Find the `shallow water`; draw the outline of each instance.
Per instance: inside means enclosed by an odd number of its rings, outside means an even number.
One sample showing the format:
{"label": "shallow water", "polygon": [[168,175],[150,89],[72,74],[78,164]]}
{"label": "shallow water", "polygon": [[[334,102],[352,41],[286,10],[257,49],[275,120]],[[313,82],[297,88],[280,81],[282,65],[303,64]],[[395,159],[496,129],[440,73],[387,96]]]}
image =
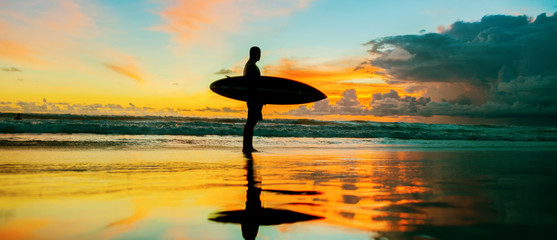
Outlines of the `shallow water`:
{"label": "shallow water", "polygon": [[[161,147],[149,145],[85,146],[12,146],[0,148],[0,239],[243,239],[241,224],[212,221],[221,212],[234,211],[245,213],[248,189],[252,189],[250,199],[259,199],[264,209],[316,216],[320,219],[303,221],[290,215],[283,215],[271,225],[258,225],[270,221],[260,214],[251,218],[256,227],[258,239],[490,239],[498,238],[523,239],[551,236],[557,223],[557,193],[557,162],[554,157],[557,149],[551,147],[535,148],[524,146],[486,148],[474,147],[459,148],[452,143],[447,147],[403,147],[354,144],[347,148],[322,145],[315,143],[283,148],[277,144],[263,144],[263,152],[253,154],[251,159],[238,152],[239,148],[199,145],[193,148],[186,144]],[[311,142],[308,138],[292,142]]]}

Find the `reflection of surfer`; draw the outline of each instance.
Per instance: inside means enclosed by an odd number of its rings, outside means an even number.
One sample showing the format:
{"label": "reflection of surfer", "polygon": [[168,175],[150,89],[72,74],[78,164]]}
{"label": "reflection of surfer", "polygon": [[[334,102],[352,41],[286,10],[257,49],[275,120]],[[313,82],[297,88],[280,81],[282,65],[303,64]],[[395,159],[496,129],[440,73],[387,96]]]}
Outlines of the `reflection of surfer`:
{"label": "reflection of surfer", "polygon": [[249,152],[246,156],[246,160],[247,160],[245,169],[248,171],[246,175],[248,184],[247,195],[246,205],[244,213],[244,217],[241,223],[241,228],[244,239],[248,240],[255,239],[257,235],[259,227],[259,223],[261,220],[262,204],[260,198],[261,193],[262,189],[258,186],[259,182],[254,179],[256,175],[253,168],[253,158]]}
{"label": "reflection of surfer", "polygon": [[259,103],[257,99],[255,99],[255,89],[257,82],[261,76],[260,71],[255,62],[260,61],[261,51],[259,47],[254,46],[250,50],[250,57],[244,68],[244,76],[247,80],[248,96],[247,104],[248,112],[247,120],[243,132],[243,147],[242,151],[246,153],[249,152],[254,152],[258,150],[254,149],[252,141],[254,132],[254,128],[258,121],[262,119],[262,110],[263,104]]}
{"label": "reflection of surfer", "polygon": [[[209,217],[210,220],[223,223],[232,223],[241,224],[242,237],[247,240],[252,240],[256,238],[260,225],[274,225],[319,219],[322,219],[322,217],[310,215],[288,210],[268,208],[263,208],[261,198],[262,189],[261,186],[261,182],[258,178],[254,164],[255,162],[251,153],[244,154],[246,161],[245,169],[246,171],[247,189],[246,196],[245,209],[239,210],[224,211],[215,213],[214,217]],[[306,195],[307,192],[288,191],[274,190],[275,193],[288,192]],[[310,195],[321,194],[317,192],[312,192]]]}

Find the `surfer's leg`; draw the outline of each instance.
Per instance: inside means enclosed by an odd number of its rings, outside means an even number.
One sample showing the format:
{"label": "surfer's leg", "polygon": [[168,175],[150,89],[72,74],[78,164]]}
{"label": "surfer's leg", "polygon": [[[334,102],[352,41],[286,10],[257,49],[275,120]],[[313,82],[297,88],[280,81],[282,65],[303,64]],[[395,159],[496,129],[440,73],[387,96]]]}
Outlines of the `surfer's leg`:
{"label": "surfer's leg", "polygon": [[242,152],[246,153],[250,152],[254,152],[256,151],[253,146],[253,137],[254,127],[256,123],[256,121],[251,120],[253,119],[248,119],[244,128],[243,133],[243,147]]}
{"label": "surfer's leg", "polygon": [[262,115],[261,112],[263,105],[261,104],[257,104],[247,102],[248,110],[248,115],[246,123],[243,132],[243,150],[241,150],[245,153],[250,152],[257,152],[257,151],[253,146],[253,141],[254,129],[258,121],[262,119]]}
{"label": "surfer's leg", "polygon": [[252,139],[253,129],[250,130],[250,127],[247,122],[243,130],[243,145],[242,152],[246,153],[251,152],[252,144]]}
{"label": "surfer's leg", "polygon": [[254,152],[253,144],[252,141],[254,132],[254,128],[258,120],[254,120],[252,116],[248,113],[248,118],[244,127],[243,132],[243,147],[242,151],[246,153],[247,152]]}

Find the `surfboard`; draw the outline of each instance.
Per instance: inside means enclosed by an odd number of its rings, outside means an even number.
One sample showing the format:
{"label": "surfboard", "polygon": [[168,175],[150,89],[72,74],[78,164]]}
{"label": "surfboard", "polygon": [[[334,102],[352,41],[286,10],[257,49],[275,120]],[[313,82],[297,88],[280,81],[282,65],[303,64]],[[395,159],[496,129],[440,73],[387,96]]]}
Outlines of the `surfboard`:
{"label": "surfboard", "polygon": [[[318,101],[326,98],[327,96],[317,89],[309,85],[293,80],[278,77],[266,76],[261,76],[256,83],[257,85],[253,87],[253,93],[251,97],[256,99],[256,101],[265,104],[303,104]],[[237,76],[235,77],[229,77],[218,80],[214,82],[210,85],[210,89],[214,92],[225,97],[246,102],[248,98],[248,84],[246,78],[243,76]]]}

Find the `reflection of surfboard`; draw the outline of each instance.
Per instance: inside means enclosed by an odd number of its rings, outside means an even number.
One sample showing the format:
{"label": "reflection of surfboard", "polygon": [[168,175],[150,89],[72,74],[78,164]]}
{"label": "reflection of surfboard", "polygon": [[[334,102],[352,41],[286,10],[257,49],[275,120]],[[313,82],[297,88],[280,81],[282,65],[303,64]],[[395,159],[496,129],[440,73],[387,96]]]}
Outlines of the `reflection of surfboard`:
{"label": "reflection of surfboard", "polygon": [[[321,100],[327,97],[325,94],[313,87],[303,83],[296,81],[283,78],[266,76],[261,76],[257,83],[254,94],[256,101],[265,104],[300,104],[313,102]],[[229,77],[215,81],[210,85],[210,89],[216,93],[222,96],[242,101],[246,101],[248,97],[247,80],[242,76],[238,76],[234,77]]]}
{"label": "reflection of surfboard", "polygon": [[209,216],[209,220],[225,223],[245,223],[247,219],[259,225],[277,225],[287,223],[293,223],[303,221],[308,221],[312,220],[323,219],[323,217],[311,215],[293,211],[281,209],[265,208],[260,208],[255,215],[251,214],[251,216],[247,210],[236,210],[219,212],[210,217]]}

